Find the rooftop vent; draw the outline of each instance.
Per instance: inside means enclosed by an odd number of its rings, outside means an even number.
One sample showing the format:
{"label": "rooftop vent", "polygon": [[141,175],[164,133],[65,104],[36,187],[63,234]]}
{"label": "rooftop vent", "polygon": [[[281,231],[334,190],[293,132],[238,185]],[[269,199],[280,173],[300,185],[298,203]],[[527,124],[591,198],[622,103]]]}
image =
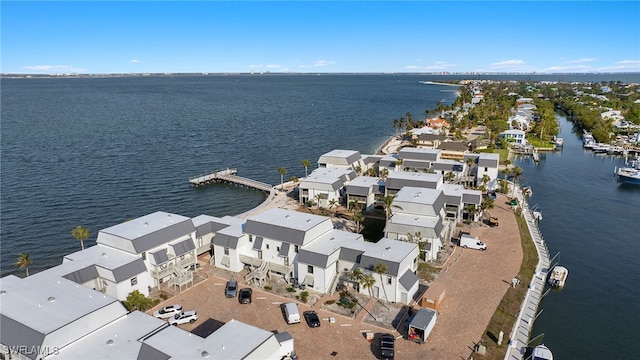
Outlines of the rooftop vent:
{"label": "rooftop vent", "polygon": [[105,252],[104,251],[101,255],[104,257],[107,257],[107,253]]}
{"label": "rooftop vent", "polygon": [[206,351],[202,351],[201,356],[201,357],[206,358],[210,357],[209,356],[209,353]]}
{"label": "rooftop vent", "polygon": [[290,214],[288,214],[286,215],[285,216],[286,219],[290,218]]}
{"label": "rooftop vent", "polygon": [[114,341],[112,339],[108,339],[110,340],[107,340],[106,344],[109,345],[113,345]]}
{"label": "rooftop vent", "polygon": [[4,290],[0,290],[0,295],[2,295],[6,294],[6,291]]}
{"label": "rooftop vent", "polygon": [[389,246],[384,249],[386,250],[391,250],[391,247]]}
{"label": "rooftop vent", "polygon": [[55,302],[56,298],[55,300],[55,297],[52,296],[47,298],[48,302]]}
{"label": "rooftop vent", "polygon": [[148,222],[144,222],[144,225],[147,226],[149,225]]}

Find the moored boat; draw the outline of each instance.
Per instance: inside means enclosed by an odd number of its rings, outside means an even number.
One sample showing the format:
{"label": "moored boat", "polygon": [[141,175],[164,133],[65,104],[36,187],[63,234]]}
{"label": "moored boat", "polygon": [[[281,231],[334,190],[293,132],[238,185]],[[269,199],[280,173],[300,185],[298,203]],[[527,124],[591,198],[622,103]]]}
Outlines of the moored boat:
{"label": "moored boat", "polygon": [[622,183],[626,183],[640,185],[640,160],[632,160],[634,161],[627,162],[625,167],[616,168],[614,172],[618,181]]}
{"label": "moored boat", "polygon": [[537,346],[533,349],[532,356],[532,360],[553,360],[553,356],[552,352],[544,345],[542,344]]}
{"label": "moored boat", "polygon": [[565,284],[568,274],[568,269],[562,266],[556,265],[549,274],[548,284],[553,287],[562,288]]}
{"label": "moored boat", "polygon": [[596,142],[594,136],[587,132],[586,131],[583,135],[583,147],[591,149],[595,144]]}

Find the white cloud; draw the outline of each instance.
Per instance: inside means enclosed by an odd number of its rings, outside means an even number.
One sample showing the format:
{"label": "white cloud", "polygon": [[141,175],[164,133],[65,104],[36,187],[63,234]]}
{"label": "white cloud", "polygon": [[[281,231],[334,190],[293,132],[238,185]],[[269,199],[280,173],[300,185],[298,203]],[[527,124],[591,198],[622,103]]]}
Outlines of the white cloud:
{"label": "white cloud", "polygon": [[408,65],[404,66],[405,69],[410,70],[418,70],[422,69],[422,67],[417,65]]}
{"label": "white cloud", "polygon": [[142,61],[138,59],[132,59],[131,58],[130,63],[142,63]]}
{"label": "white cloud", "polygon": [[86,71],[85,69],[67,65],[36,65],[32,66],[28,65],[29,66],[23,66],[23,70],[24,69],[31,72],[44,73],[67,73],[65,74],[74,73],[85,73]]}
{"label": "white cloud", "polygon": [[457,64],[453,64],[442,61],[436,61],[434,64],[430,65],[423,66],[417,65],[406,65],[405,64],[404,69],[408,70],[419,71],[442,71],[457,66]]}
{"label": "white cloud", "polygon": [[597,71],[606,72],[640,72],[640,60],[622,60],[615,63],[611,66],[604,66],[597,69]]}
{"label": "white cloud", "polygon": [[335,63],[335,61],[327,60],[318,60],[311,66],[318,67],[325,67],[330,65],[334,65]]}
{"label": "white cloud", "polygon": [[514,59],[515,60],[508,60],[491,64],[491,66],[496,68],[505,67],[515,66],[519,65],[523,65],[526,63],[522,60],[518,60]]}
{"label": "white cloud", "polygon": [[591,62],[599,60],[596,58],[580,58],[582,59],[568,60],[567,59],[566,63],[578,63]]}

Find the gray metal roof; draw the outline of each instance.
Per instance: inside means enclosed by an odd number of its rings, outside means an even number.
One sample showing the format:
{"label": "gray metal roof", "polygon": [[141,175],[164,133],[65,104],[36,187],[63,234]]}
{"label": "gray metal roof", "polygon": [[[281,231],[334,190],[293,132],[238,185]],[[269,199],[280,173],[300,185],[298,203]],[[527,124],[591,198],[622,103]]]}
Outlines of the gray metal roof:
{"label": "gray metal roof", "polygon": [[443,142],[439,144],[438,149],[442,150],[453,151],[458,151],[462,152],[467,151],[469,150],[469,146],[467,144],[459,142],[450,141],[448,142]]}
{"label": "gray metal roof", "polygon": [[406,159],[408,160],[404,160],[401,166],[404,168],[415,169],[422,170],[427,169],[427,170],[431,168],[432,162],[428,161],[418,160]]}
{"label": "gray metal roof", "polygon": [[400,277],[399,281],[405,290],[411,290],[414,286],[419,280],[418,278],[411,269],[407,269],[404,274]]}
{"label": "gray metal roof", "polygon": [[352,181],[346,186],[346,190],[347,194],[351,195],[366,196],[370,194],[379,194],[380,185],[385,183],[379,178],[375,177],[363,176],[359,176]]}
{"label": "gray metal roof", "polygon": [[263,237],[259,236],[257,236],[252,247],[253,250],[260,250],[262,249],[263,241]]}
{"label": "gray metal roof", "polygon": [[316,266],[323,268],[327,268],[329,255],[326,254],[322,254],[303,249],[300,249],[298,254],[297,261],[299,263],[311,265]]}
{"label": "gray metal roof", "polygon": [[429,149],[415,148],[405,147],[400,150],[398,154],[399,158],[404,160],[409,159],[415,160],[430,161],[435,161],[439,159],[440,150],[433,149]]}
{"label": "gray metal roof", "polygon": [[279,255],[281,257],[287,257],[289,253],[290,248],[290,244],[286,242],[283,242],[280,248]]}
{"label": "gray metal roof", "polygon": [[418,133],[418,139],[422,141],[431,141],[436,140],[443,141],[447,139],[447,136],[443,135],[433,134],[424,133],[420,133],[419,135]]}
{"label": "gray metal roof", "polygon": [[406,186],[420,187],[425,188],[436,189],[439,185],[443,183],[443,178],[442,174],[434,174],[414,172],[394,171],[388,175],[386,182],[386,189],[400,189]]}
{"label": "gray metal roof", "polygon": [[287,242],[298,245],[303,245],[314,237],[334,228],[330,218],[322,216],[276,208],[272,208],[252,217],[247,220],[245,227],[245,233],[266,238]]}
{"label": "gray metal roof", "polygon": [[364,155],[363,153],[362,158],[363,163],[367,165],[377,163],[385,156],[381,155]]}
{"label": "gray metal roof", "polygon": [[[43,345],[45,334],[37,331],[30,327],[0,313],[0,322],[2,325],[0,335],[0,343],[6,346],[15,347],[25,346],[29,349],[39,349]],[[22,354],[31,359],[36,359],[39,353],[35,351]]]}
{"label": "gray metal roof", "polygon": [[136,359],[139,360],[167,360],[172,357],[158,350],[147,344],[142,343],[138,355]]}
{"label": "gray metal roof", "polygon": [[185,240],[184,240],[174,244],[170,244],[172,247],[176,256],[179,256],[184,254],[195,249],[195,245],[192,239],[190,238]]}
{"label": "gray metal roof", "polygon": [[92,265],[85,267],[72,272],[65,275],[63,277],[78,284],[83,284],[89,281],[100,277],[95,265]]}
{"label": "gray metal roof", "polygon": [[238,237],[232,235],[220,233],[218,233],[213,237],[212,241],[214,245],[216,245],[232,249],[236,249],[239,239]]}
{"label": "gray metal roof", "polygon": [[353,248],[346,247],[342,247],[340,250],[339,259],[342,260],[351,262],[356,263],[360,263],[361,259],[361,255],[363,254],[365,250]]}
{"label": "gray metal roof", "polygon": [[113,275],[116,282],[117,283],[127,279],[130,279],[142,273],[147,271],[146,265],[143,260],[140,258],[135,261],[124,265],[113,270]]}
{"label": "gray metal roof", "polygon": [[209,215],[200,215],[191,219],[196,230],[196,237],[201,237],[206,234],[215,233],[222,229],[227,228],[230,224],[227,219],[223,218],[214,217]]}
{"label": "gray metal roof", "polygon": [[360,267],[373,271],[376,265],[382,263],[386,265],[387,269],[386,275],[387,274],[394,276],[398,276],[399,268],[399,263],[387,260],[368,256],[365,254],[361,255]]}
{"label": "gray metal roof", "polygon": [[488,167],[497,168],[499,164],[499,154],[487,153],[481,153],[479,158],[478,161],[478,166],[481,167]]}
{"label": "gray metal roof", "polygon": [[452,160],[438,160],[440,161],[434,163],[432,167],[433,172],[434,171],[443,171],[462,172],[464,169],[464,163]]}
{"label": "gray metal roof", "polygon": [[468,204],[473,204],[477,205],[481,204],[482,198],[482,192],[475,190],[465,190],[462,197],[462,202]]}
{"label": "gray metal roof", "polygon": [[408,258],[413,258],[419,255],[419,249],[417,244],[389,239],[387,238],[381,238],[374,246],[367,249],[361,258],[360,265],[363,268],[371,270],[379,263],[384,263],[388,268],[386,273],[397,277],[399,274],[399,266],[402,261]]}
{"label": "gray metal roof", "polygon": [[434,216],[421,216],[413,214],[394,213],[392,216],[386,226],[386,231],[391,233],[406,234],[415,232],[418,228],[423,237],[441,236],[440,235],[444,226],[442,222],[442,218]]}
{"label": "gray metal roof", "polygon": [[155,252],[151,253],[154,259],[154,261],[156,265],[160,265],[168,261],[169,260],[168,258],[166,249],[162,249]]}

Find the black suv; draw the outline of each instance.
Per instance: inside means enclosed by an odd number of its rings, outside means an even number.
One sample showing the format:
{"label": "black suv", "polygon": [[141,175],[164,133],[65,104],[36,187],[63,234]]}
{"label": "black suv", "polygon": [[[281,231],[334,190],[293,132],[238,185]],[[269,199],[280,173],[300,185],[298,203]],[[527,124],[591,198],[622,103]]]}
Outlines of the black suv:
{"label": "black suv", "polygon": [[380,338],[380,343],[381,359],[386,360],[394,360],[394,347],[395,337],[390,334],[383,334]]}
{"label": "black suv", "polygon": [[248,288],[244,288],[239,291],[238,299],[241,304],[250,304],[252,301],[252,289]]}

